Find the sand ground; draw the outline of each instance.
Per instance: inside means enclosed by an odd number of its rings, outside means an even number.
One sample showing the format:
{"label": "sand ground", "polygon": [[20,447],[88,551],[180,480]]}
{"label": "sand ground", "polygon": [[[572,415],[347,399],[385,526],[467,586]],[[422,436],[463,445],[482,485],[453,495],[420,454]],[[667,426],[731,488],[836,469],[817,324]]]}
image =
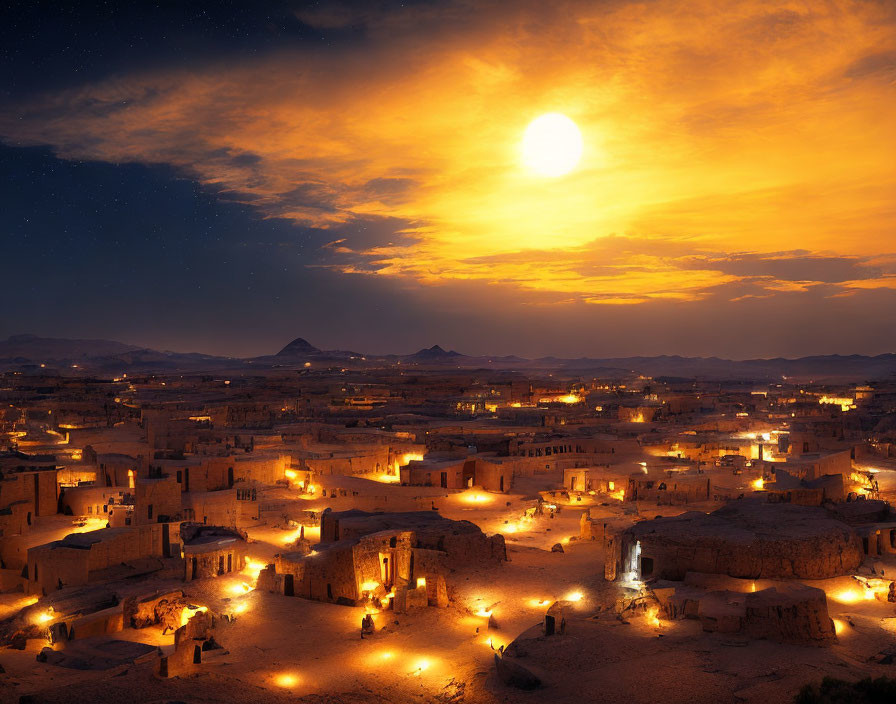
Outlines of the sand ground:
{"label": "sand ground", "polygon": [[[152,675],[152,663],[122,665],[107,671],[77,671],[39,663],[34,659],[46,642],[33,639],[24,651],[0,650],[0,702],[18,702],[21,695],[32,695],[34,702],[265,702],[517,702],[732,703],[771,704],[789,701],[802,684],[828,675],[850,679],[891,673],[892,667],[868,660],[896,643],[896,613],[892,604],[875,600],[829,600],[829,609],[840,630],[839,643],[830,648],[784,645],[704,633],[696,621],[661,622],[658,627],[639,615],[624,622],[605,610],[620,596],[621,586],[603,581],[603,550],[600,541],[578,542],[580,507],[565,507],[552,519],[545,515],[530,522],[519,521],[534,491],[553,485],[554,477],[522,481],[511,495],[459,493],[439,501],[440,512],[449,518],[471,520],[490,534],[514,525],[515,532],[506,534],[509,561],[499,567],[459,573],[451,591],[452,607],[375,615],[376,634],[360,639],[361,609],[242,589],[255,583],[249,574],[190,582],[142,583],[133,588],[183,588],[191,601],[225,613],[237,602],[245,602],[246,611],[220,629],[221,650],[212,652],[197,675],[161,680]],[[249,530],[251,559],[265,563],[295,537],[296,530],[283,524],[283,514],[297,519],[305,509],[350,508],[351,498],[309,498],[291,489],[265,489],[264,500],[281,507]],[[537,661],[546,686],[530,694],[503,686],[494,674],[494,650],[520,636],[530,657]],[[569,615],[566,635],[541,639],[537,627],[548,604],[576,593],[583,595]],[[135,640],[171,650],[174,637],[152,628],[115,633],[110,639]],[[419,489],[354,480],[355,491],[419,493]],[[22,595],[0,595],[0,618],[20,607]],[[817,583],[831,594],[847,591],[854,581],[844,578]],[[616,504],[599,507],[610,516],[631,514],[634,507]],[[490,628],[481,611],[490,611],[498,628]],[[656,506],[640,508],[649,516],[659,512]],[[565,547],[562,553],[549,550],[558,541]],[[61,528],[48,521],[47,533]]]}

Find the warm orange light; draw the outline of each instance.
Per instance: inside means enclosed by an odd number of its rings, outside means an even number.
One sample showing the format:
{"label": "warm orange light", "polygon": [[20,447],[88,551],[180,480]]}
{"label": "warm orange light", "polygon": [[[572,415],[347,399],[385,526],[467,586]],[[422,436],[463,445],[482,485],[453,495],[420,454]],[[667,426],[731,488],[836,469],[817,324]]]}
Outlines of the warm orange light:
{"label": "warm orange light", "polygon": [[400,475],[396,474],[378,473],[379,474],[368,475],[365,477],[377,482],[384,483],[388,483],[392,484],[400,482]]}
{"label": "warm orange light", "polygon": [[856,407],[854,399],[847,397],[831,397],[822,395],[819,399],[819,404],[824,405],[839,405],[842,411],[848,411],[851,409]]}
{"label": "warm orange light", "polygon": [[477,504],[490,503],[495,499],[492,495],[482,492],[469,491],[461,495],[460,499],[466,503]]}
{"label": "warm orange light", "polygon": [[488,618],[493,614],[492,610],[488,610],[480,608],[477,612],[476,610],[476,615],[484,618]]}
{"label": "warm orange light", "polygon": [[207,606],[187,606],[182,608],[180,626],[186,626],[188,622],[196,613],[209,611]]}
{"label": "warm orange light", "polygon": [[566,596],[566,601],[579,602],[584,598],[584,594],[580,591],[575,591]]}
{"label": "warm orange light", "polygon": [[275,677],[274,681],[277,686],[285,688],[290,688],[294,687],[299,683],[299,679],[296,675],[288,673],[283,673]]}
{"label": "warm orange light", "polygon": [[253,579],[257,579],[261,570],[266,566],[265,564],[251,559],[247,559],[244,568],[243,573]]}
{"label": "warm orange light", "polygon": [[830,595],[832,599],[841,603],[852,604],[864,600],[864,593],[856,589],[847,588],[836,592]]}

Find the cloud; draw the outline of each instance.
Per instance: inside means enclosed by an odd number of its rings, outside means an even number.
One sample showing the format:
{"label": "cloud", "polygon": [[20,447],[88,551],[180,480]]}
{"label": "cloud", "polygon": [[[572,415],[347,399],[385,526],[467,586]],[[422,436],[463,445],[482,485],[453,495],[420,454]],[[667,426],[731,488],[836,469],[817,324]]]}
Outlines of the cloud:
{"label": "cloud", "polygon": [[[170,164],[228,199],[250,204],[262,214],[332,231],[333,246],[319,248],[309,266],[427,286],[477,282],[514,291],[522,304],[631,306],[639,303],[760,300],[816,290],[833,297],[868,288],[891,289],[891,272],[871,260],[892,245],[896,180],[891,156],[896,150],[896,98],[890,88],[896,44],[886,4],[840,1],[823,4],[712,3],[676,1],[668,3],[412,3],[404,6],[332,3],[296,14],[305,26],[358,29],[356,46],[280,48],[234,62],[223,58],[187,65],[121,73],[101,81],[29,98],[0,113],[0,133],[10,144],[49,144],[63,158]],[[580,168],[563,179],[547,180],[524,171],[519,160],[519,138],[530,118],[556,109],[577,121],[587,144]]]}

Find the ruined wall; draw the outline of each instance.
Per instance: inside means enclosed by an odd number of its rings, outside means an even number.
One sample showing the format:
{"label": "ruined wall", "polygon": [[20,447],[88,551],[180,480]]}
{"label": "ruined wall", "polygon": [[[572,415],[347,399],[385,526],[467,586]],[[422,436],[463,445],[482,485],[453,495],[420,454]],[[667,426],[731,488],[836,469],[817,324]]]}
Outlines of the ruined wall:
{"label": "ruined wall", "polygon": [[163,557],[162,534],[162,524],[150,525],[127,530],[109,529],[119,531],[112,535],[110,539],[104,539],[92,545],[87,552],[89,556],[88,563],[90,572],[100,570],[129,561],[147,557]]}
{"label": "ruined wall", "polygon": [[87,551],[73,548],[62,548],[54,549],[51,544],[28,549],[27,577],[25,583],[25,593],[41,595],[48,594],[60,588],[60,582],[63,586],[86,584],[88,580],[89,570]]}
{"label": "ruined wall", "polygon": [[348,603],[353,603],[359,598],[358,583],[355,574],[354,556],[350,544],[335,543],[327,549],[305,559],[305,569],[301,592],[296,584],[296,594],[320,601],[337,601],[341,599]]}
{"label": "ruined wall", "polygon": [[656,578],[679,580],[689,571],[728,575],[733,577],[752,578],[823,579],[850,573],[861,564],[863,557],[861,540],[852,532],[834,529],[795,537],[756,536],[749,543],[738,537],[733,538],[721,532],[717,535],[669,536],[660,532],[635,536],[630,530],[620,535],[609,535],[606,540],[605,574],[608,579],[615,579],[626,570],[626,559],[637,552],[636,547],[640,543],[639,567],[641,579]]}
{"label": "ruined wall", "polygon": [[160,659],[157,672],[162,677],[173,677],[192,673],[197,670],[202,661],[203,644],[211,637],[215,622],[213,616],[207,612],[199,611],[188,620],[187,624],[175,630],[175,647],[172,653]]}
{"label": "ruined wall", "polygon": [[643,479],[636,477],[630,477],[625,495],[625,501],[654,501],[659,505],[678,505],[709,500],[712,494],[711,487],[711,480],[708,476],[704,478],[689,477],[685,478]]}
{"label": "ruined wall", "polygon": [[475,463],[474,484],[488,491],[508,492],[512,486],[513,474],[513,462],[492,462],[484,458],[477,457]]}
{"label": "ruined wall", "polygon": [[[3,543],[10,540],[13,536],[25,534],[29,532],[34,515],[33,510],[33,504],[25,501],[4,506],[0,503],[0,508],[6,509],[6,513],[0,514],[0,538],[3,538]],[[7,559],[5,546],[0,546],[0,556],[5,560]]]}
{"label": "ruined wall", "polygon": [[[229,527],[236,527],[241,524],[242,509],[239,504],[244,503],[237,500],[237,489],[216,491],[184,493],[182,497],[184,514],[192,520],[209,525],[217,525]],[[249,516],[253,515],[250,509]],[[257,508],[257,502],[253,503]]]}
{"label": "ruined wall", "polygon": [[138,478],[135,484],[135,508],[133,514],[133,521],[135,525],[142,525],[158,523],[160,517],[170,520],[177,520],[181,515],[181,489],[174,476],[169,476],[156,479]]}
{"label": "ruined wall", "polygon": [[322,474],[331,474],[348,476],[357,474],[380,473],[392,468],[394,461],[393,455],[388,445],[368,445],[367,447],[351,447],[353,454],[349,454],[348,448],[336,452],[331,456],[308,457],[298,461],[303,467]]}
{"label": "ruined wall", "polygon": [[386,592],[396,585],[407,584],[412,577],[410,573],[410,556],[414,533],[405,531],[385,531],[361,537],[352,549],[358,590],[366,582],[375,582],[383,585]]}
{"label": "ruined wall", "polygon": [[506,548],[504,537],[499,534],[489,537],[483,533],[466,532],[462,533],[451,533],[441,536],[435,544],[418,538],[418,542],[422,546],[445,551],[444,564],[445,568],[451,570],[461,570],[470,566],[498,562],[506,560]]}
{"label": "ruined wall", "polygon": [[122,631],[124,627],[122,605],[113,607],[73,619],[69,624],[68,639],[73,640],[115,633]]}
{"label": "ruined wall", "polygon": [[[98,540],[87,547],[69,547],[58,541],[28,549],[28,575],[25,587],[28,594],[46,594],[63,587],[85,584],[91,581],[93,573],[142,558],[163,556],[163,524],[157,524],[125,529],[101,529],[90,534]],[[178,540],[176,526],[169,526],[169,537],[174,543]]]}
{"label": "ruined wall", "polygon": [[661,588],[654,592],[664,616],[670,619],[690,618],[699,620],[705,632],[736,633],[750,638],[811,645],[830,645],[836,641],[835,629],[827,611],[826,596],[824,590],[795,583],[775,583],[755,591],[755,582],[746,579],[738,585],[738,580],[730,580],[731,589],[719,589],[712,576],[689,573],[684,584]]}
{"label": "ruined wall", "polygon": [[235,463],[233,457],[203,457],[200,466],[190,466],[189,491],[194,492],[209,492],[229,489],[232,485],[230,478],[232,468],[235,481]]}
{"label": "ruined wall", "polygon": [[[52,469],[44,469],[36,472],[8,472],[0,481],[0,509],[17,507],[14,511],[15,518],[7,521],[5,516],[0,516],[0,528],[4,528],[7,534],[26,532],[28,524],[27,519],[29,513],[32,519],[37,516],[54,515],[57,511],[57,471]],[[19,516],[26,520],[21,521]]]}
{"label": "ruined wall", "polygon": [[225,545],[214,544],[195,546],[185,545],[183,549],[185,558],[185,566],[184,581],[190,581],[197,579],[214,577],[226,574],[241,572],[245,568],[246,542],[235,539]]}
{"label": "ruined wall", "polygon": [[57,475],[57,471],[42,471],[37,474],[37,505],[36,515],[41,516],[47,516],[56,514],[58,506],[58,496]]}
{"label": "ruined wall", "polygon": [[431,465],[424,462],[412,462],[408,465],[400,469],[400,479],[402,485],[439,487],[450,490],[461,490],[466,488],[464,477],[464,461],[460,460],[457,464]]}
{"label": "ruined wall", "polygon": [[278,480],[283,479],[285,469],[289,464],[289,457],[285,455],[281,456],[279,454],[275,456],[271,455],[252,456],[250,455],[233,457],[234,477],[236,482],[243,482],[247,483],[256,482],[267,485],[275,484]]}
{"label": "ruined wall", "polygon": [[108,513],[111,504],[121,504],[127,489],[122,487],[90,486],[83,487],[73,487],[64,489],[60,501],[64,513],[76,516],[88,515],[101,517]]}

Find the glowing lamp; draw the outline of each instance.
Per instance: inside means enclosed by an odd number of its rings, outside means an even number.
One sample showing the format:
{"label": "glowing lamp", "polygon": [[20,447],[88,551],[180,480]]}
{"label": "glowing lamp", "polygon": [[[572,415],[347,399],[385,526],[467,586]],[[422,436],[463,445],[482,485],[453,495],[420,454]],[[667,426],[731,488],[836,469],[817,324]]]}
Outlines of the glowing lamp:
{"label": "glowing lamp", "polygon": [[289,688],[294,687],[299,683],[298,677],[292,674],[285,673],[277,676],[274,681],[276,685],[285,688]]}

